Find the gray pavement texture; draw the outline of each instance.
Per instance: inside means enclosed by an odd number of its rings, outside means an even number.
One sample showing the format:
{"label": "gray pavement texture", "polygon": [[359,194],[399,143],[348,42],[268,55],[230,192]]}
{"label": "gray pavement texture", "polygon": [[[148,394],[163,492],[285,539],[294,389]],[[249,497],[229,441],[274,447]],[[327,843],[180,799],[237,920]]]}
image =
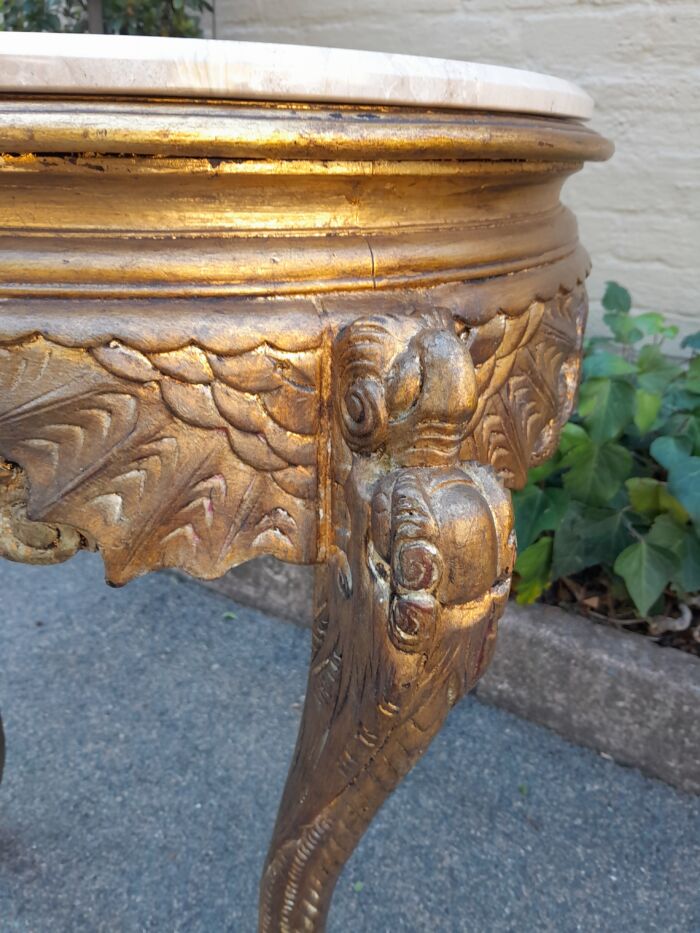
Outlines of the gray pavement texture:
{"label": "gray pavement texture", "polygon": [[[254,933],[258,880],[295,736],[305,683],[309,633],[247,609],[238,609],[215,593],[165,574],[152,575],[117,591],[103,586],[100,559],[84,554],[62,567],[37,568],[0,564],[0,699],[8,740],[6,775],[0,791],[0,930],[27,933],[166,931]],[[328,931],[434,931],[482,933],[513,931],[636,931],[700,931],[700,800],[569,744],[548,731],[469,698],[457,707],[425,758],[383,808],[340,879]]]}

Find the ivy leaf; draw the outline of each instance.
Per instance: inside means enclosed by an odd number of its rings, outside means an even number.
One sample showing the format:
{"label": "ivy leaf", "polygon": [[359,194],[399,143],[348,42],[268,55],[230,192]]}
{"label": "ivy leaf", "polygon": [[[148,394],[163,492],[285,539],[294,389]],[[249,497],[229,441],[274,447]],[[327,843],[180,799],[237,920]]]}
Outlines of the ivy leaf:
{"label": "ivy leaf", "polygon": [[515,583],[516,601],[521,604],[532,603],[542,594],[549,584],[549,575],[553,542],[551,537],[542,537],[519,554],[514,568],[519,578]]}
{"label": "ivy leaf", "polygon": [[594,336],[588,336],[584,337],[583,346],[584,356],[587,357],[601,350],[608,350],[612,348],[614,353],[614,341],[612,337],[603,335],[596,335]]}
{"label": "ivy leaf", "polygon": [[590,441],[587,431],[582,426],[570,421],[565,424],[561,432],[558,451],[563,455],[573,448],[579,445],[589,443]]}
{"label": "ivy leaf", "polygon": [[655,345],[642,346],[637,359],[637,363],[639,371],[638,382],[639,387],[651,393],[663,393],[670,383],[683,373],[682,367],[678,365],[665,356],[659,347]]}
{"label": "ivy leaf", "polygon": [[513,494],[513,503],[515,515],[515,529],[518,548],[522,550],[528,547],[536,537],[534,531],[543,508],[544,492],[538,485],[528,485],[524,489]]}
{"label": "ivy leaf", "polygon": [[672,468],[669,474],[668,485],[669,492],[679,500],[695,523],[700,524],[700,457],[693,456],[680,463],[676,463]]}
{"label": "ivy leaf", "polygon": [[618,354],[604,351],[590,354],[583,361],[583,374],[586,379],[591,378],[625,376],[637,373],[637,367]]}
{"label": "ivy leaf", "polygon": [[586,423],[592,441],[602,442],[616,438],[632,419],[634,414],[635,394],[633,387],[627,382],[609,379],[591,379],[583,384],[580,392],[579,413]]}
{"label": "ivy leaf", "polygon": [[637,609],[642,616],[646,615],[673,577],[679,565],[677,557],[670,551],[651,543],[645,538],[628,546],[617,558],[614,565],[615,572],[622,577]]}
{"label": "ivy leaf", "polygon": [[684,506],[680,503],[678,499],[669,492],[667,484],[661,482],[659,492],[659,508],[662,513],[669,513],[679,524],[684,524],[688,521],[690,516]]}
{"label": "ivy leaf", "polygon": [[607,508],[594,508],[575,501],[571,501],[554,536],[552,567],[552,578],[557,579],[599,564],[612,566],[617,556],[632,540],[628,522],[622,510]]}
{"label": "ivy leaf", "polygon": [[700,590],[700,541],[695,530],[688,527],[685,531],[680,552],[681,567],[679,577],[679,581],[685,592],[696,592]]}
{"label": "ivy leaf", "polygon": [[664,316],[656,312],[647,312],[633,318],[634,324],[641,329],[646,336],[652,336],[673,337],[677,335],[679,329],[674,325],[666,325]]}
{"label": "ivy leaf", "polygon": [[683,463],[689,458],[692,449],[690,440],[685,437],[679,437],[663,436],[654,440],[650,446],[650,452],[653,458],[669,472],[677,465]]}
{"label": "ivy leaf", "polygon": [[697,395],[691,391],[685,391],[685,381],[680,380],[670,386],[664,394],[664,402],[663,409],[669,418],[676,414],[695,414],[700,416],[700,400]]}
{"label": "ivy leaf", "polygon": [[625,485],[628,491],[630,503],[635,512],[645,515],[656,515],[661,511],[659,505],[659,489],[661,485],[660,481],[650,477],[633,477],[626,480]]}
{"label": "ivy leaf", "polygon": [[660,394],[650,392],[644,389],[636,389],[634,401],[634,422],[641,434],[647,433],[655,423],[659,414],[663,400]]}
{"label": "ivy leaf", "polygon": [[700,541],[692,527],[677,522],[669,515],[660,515],[655,521],[647,536],[648,542],[671,552],[676,556],[679,566],[673,578],[674,584],[678,585],[682,591],[687,593],[700,590]]}
{"label": "ivy leaf", "polygon": [[688,391],[694,394],[700,394],[700,356],[697,356],[690,360],[687,370],[686,378],[684,381],[684,388]]}
{"label": "ivy leaf", "polygon": [[523,491],[514,494],[516,536],[519,548],[524,550],[544,531],[553,530],[557,527],[566,508],[568,497],[566,491],[557,488],[543,489],[537,486],[527,486]]}
{"label": "ivy leaf", "polygon": [[689,446],[689,453],[700,454],[700,417],[688,413],[678,412],[669,417],[664,427],[666,434],[683,438]]}
{"label": "ivy leaf", "polygon": [[627,480],[625,484],[627,489],[631,506],[639,514],[651,517],[667,513],[677,522],[683,525],[688,521],[688,513],[678,500],[668,492],[667,484],[650,477],[634,477]]}
{"label": "ivy leaf", "polygon": [[612,332],[616,341],[624,345],[630,345],[635,343],[642,339],[644,335],[641,329],[634,324],[634,319],[625,313],[615,312],[610,312],[603,315],[604,321],[608,326]]}
{"label": "ivy leaf", "polygon": [[606,282],[606,289],[602,299],[602,305],[608,311],[615,311],[625,313],[629,312],[631,307],[631,296],[628,290],[613,281]]}
{"label": "ivy leaf", "polygon": [[558,468],[554,458],[534,467],[531,467],[528,473],[527,481],[530,486],[544,481],[552,475]]}
{"label": "ivy leaf", "polygon": [[695,333],[688,335],[683,339],[681,343],[681,347],[700,351],[700,331],[695,332]]}
{"label": "ivy leaf", "polygon": [[648,543],[671,552],[678,558],[680,558],[684,534],[684,527],[667,514],[658,515],[646,536],[646,539]]}
{"label": "ivy leaf", "polygon": [[694,522],[700,524],[700,457],[690,455],[692,450],[691,441],[687,438],[663,436],[653,441],[650,447],[651,454],[668,472],[668,490],[680,502]]}
{"label": "ivy leaf", "polygon": [[564,487],[576,498],[583,502],[596,506],[604,506],[611,500],[631,473],[633,464],[632,455],[627,449],[614,442],[607,442],[600,445],[589,440],[570,449],[563,459],[562,466],[568,468],[563,478]]}

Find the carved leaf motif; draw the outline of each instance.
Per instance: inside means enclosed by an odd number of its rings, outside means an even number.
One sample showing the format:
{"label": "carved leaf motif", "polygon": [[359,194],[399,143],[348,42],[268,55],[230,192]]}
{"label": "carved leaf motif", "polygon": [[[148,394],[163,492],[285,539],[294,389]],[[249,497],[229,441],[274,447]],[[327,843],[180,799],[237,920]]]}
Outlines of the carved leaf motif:
{"label": "carved leaf motif", "polygon": [[[115,340],[90,351],[58,347],[39,337],[23,344],[0,348],[0,453],[25,468],[30,481],[29,517],[74,525],[101,547],[110,579],[118,584],[156,567],[177,566],[203,577],[218,576],[234,564],[266,552],[291,561],[309,561],[315,556],[316,435],[295,433],[282,426],[259,397],[244,388],[237,390],[213,380],[216,368],[203,351],[191,346],[179,359],[176,352],[147,355]],[[315,371],[304,351],[300,365],[268,366],[264,394],[312,395],[318,404],[318,390],[303,383]],[[253,373],[252,384],[260,385],[259,367],[242,365],[238,384],[245,386],[246,371]],[[302,406],[300,427],[314,426],[312,412]],[[240,357],[265,357],[253,350]],[[301,381],[290,383],[289,372]]]}
{"label": "carved leaf motif", "polygon": [[[146,354],[113,340],[109,346],[92,350],[93,354],[103,366],[117,375],[141,381],[155,380],[159,383],[164,401],[175,416],[194,426],[226,430],[233,453],[252,468],[270,473],[273,481],[282,489],[309,501],[315,496],[315,487],[320,400],[320,356],[318,350],[283,351],[262,343],[256,348],[227,356],[205,351],[193,345],[174,351]],[[293,467],[304,467],[292,477]]]}
{"label": "carved leaf motif", "polygon": [[523,315],[516,319],[499,316],[469,333],[468,342],[476,367],[479,402],[460,452],[460,460],[475,460],[495,466],[506,486],[517,488],[524,485],[529,467],[551,456],[557,441],[559,429],[569,417],[573,406],[578,378],[580,348],[587,307],[584,288],[579,287],[569,294],[560,294],[546,303],[534,301]]}

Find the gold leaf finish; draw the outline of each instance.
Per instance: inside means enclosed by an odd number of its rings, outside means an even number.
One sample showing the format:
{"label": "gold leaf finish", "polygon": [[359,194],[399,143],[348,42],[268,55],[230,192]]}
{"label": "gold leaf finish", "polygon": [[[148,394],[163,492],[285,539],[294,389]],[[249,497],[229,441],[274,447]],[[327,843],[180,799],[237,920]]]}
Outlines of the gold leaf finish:
{"label": "gold leaf finish", "polygon": [[[73,528],[52,524],[31,521],[26,514],[26,484],[20,470],[0,461],[0,557],[17,562],[38,565],[60,563],[72,557],[86,543]],[[0,754],[0,778],[2,773],[2,754]]]}
{"label": "gold leaf finish", "polygon": [[492,319],[485,325],[466,332],[466,343],[479,361],[475,366],[479,403],[470,422],[468,436],[461,449],[461,458],[492,464],[509,488],[518,488],[525,484],[528,468],[545,460],[555,452],[559,431],[571,414],[578,384],[583,333],[587,312],[585,289],[579,287],[569,293],[561,293],[547,302],[533,301],[519,319],[507,323],[501,315]]}
{"label": "gold leaf finish", "polygon": [[[180,353],[146,354],[116,339],[88,350],[63,348],[40,336],[0,349],[0,442],[5,458],[22,464],[31,480],[29,510],[33,519],[70,523],[101,548],[110,581],[120,584],[147,570],[176,566],[203,577],[215,577],[243,560],[266,552],[298,563],[315,557],[317,428],[320,397],[318,383],[319,359],[311,366],[307,350],[299,367],[292,352],[267,353],[264,343],[239,355],[243,362],[235,390],[212,374],[232,366],[232,359],[190,345]],[[274,414],[281,397],[295,417],[286,419],[303,434],[282,425]],[[263,357],[272,363],[263,388],[254,363]],[[307,384],[298,384],[290,378],[306,365]],[[188,381],[169,374],[178,370]]]}
{"label": "gold leaf finish", "polygon": [[260,933],[322,930],[337,876],[379,806],[428,747],[454,703],[475,684],[489,662],[495,642],[497,620],[508,597],[515,546],[510,498],[491,467],[458,461],[460,443],[477,403],[476,378],[469,351],[456,333],[450,317],[437,312],[429,317],[360,319],[347,326],[336,337],[333,355],[335,416],[332,428],[332,543],[326,567],[320,572],[312,660],[302,724],[262,883],[260,909]]}
{"label": "gold leaf finish", "polygon": [[4,97],[0,109],[0,555],[34,564],[62,560],[84,547],[101,551],[109,581],[120,584],[150,570],[173,566],[207,579],[260,554],[319,566],[312,660],[302,724],[261,886],[260,930],[266,933],[322,932],[337,876],[380,804],[425,751],[450,709],[486,669],[494,648],[498,618],[507,599],[515,549],[509,489],[523,485],[528,467],[549,457],[575,400],[586,306],[587,255],[578,242],[575,218],[558,200],[562,183],[588,159],[607,159],[612,147],[591,130],[571,120],[403,108],[51,97]]}

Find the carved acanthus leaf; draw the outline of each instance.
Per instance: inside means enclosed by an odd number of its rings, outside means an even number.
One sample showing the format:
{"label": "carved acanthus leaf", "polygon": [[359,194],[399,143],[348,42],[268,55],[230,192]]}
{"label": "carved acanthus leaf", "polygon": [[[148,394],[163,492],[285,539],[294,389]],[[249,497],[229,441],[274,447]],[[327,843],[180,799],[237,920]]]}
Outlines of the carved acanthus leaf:
{"label": "carved acanthus leaf", "polygon": [[464,331],[464,338],[474,361],[478,392],[478,404],[469,423],[466,437],[459,452],[461,461],[475,460],[492,465],[509,488],[518,488],[525,483],[529,467],[545,460],[554,453],[560,430],[571,414],[578,384],[582,338],[587,310],[586,294],[582,285],[570,292],[562,293],[547,302],[534,301],[520,317],[507,319],[502,315],[495,316],[485,325]]}
{"label": "carved acanthus leaf", "polygon": [[30,480],[29,512],[34,519],[72,524],[101,547],[110,579],[119,584],[149,569],[173,565],[204,577],[218,576],[235,563],[265,552],[296,562],[314,558],[316,535],[315,498],[320,364],[317,351],[281,352],[265,345],[226,357],[189,346],[174,352],[146,354],[116,340],[90,350],[64,348],[40,337],[0,348],[0,378],[4,390],[0,404],[0,454],[24,467]]}

